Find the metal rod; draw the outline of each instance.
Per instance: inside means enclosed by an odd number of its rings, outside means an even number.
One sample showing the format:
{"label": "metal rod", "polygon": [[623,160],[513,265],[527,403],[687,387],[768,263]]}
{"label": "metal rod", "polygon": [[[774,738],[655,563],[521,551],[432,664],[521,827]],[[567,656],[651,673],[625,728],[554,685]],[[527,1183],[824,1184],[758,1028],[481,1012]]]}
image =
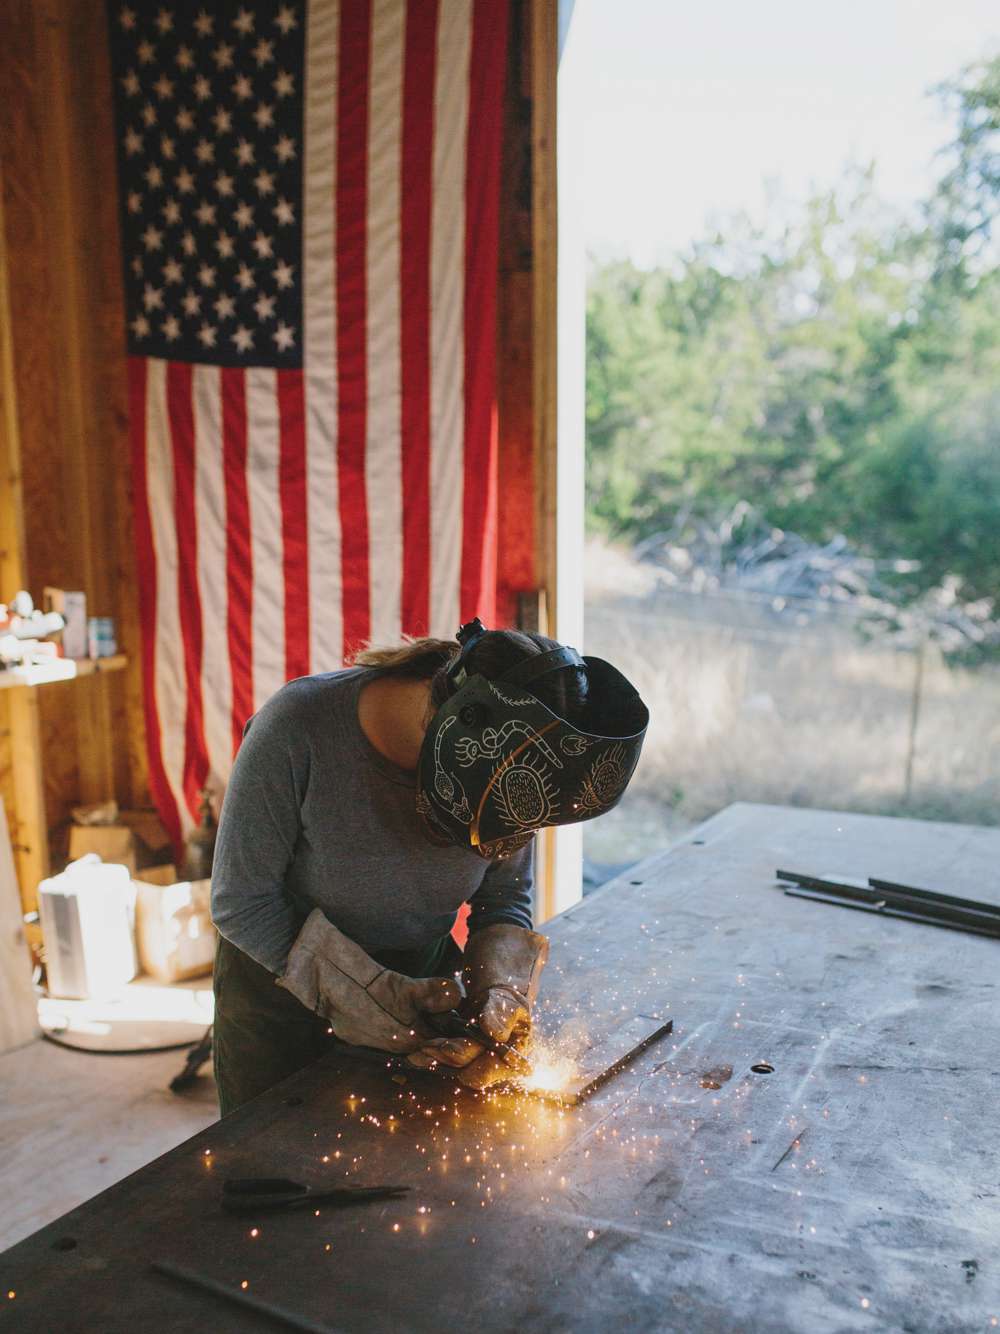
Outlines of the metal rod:
{"label": "metal rod", "polygon": [[577,1093],[575,1101],[579,1103],[593,1095],[597,1090],[631,1063],[654,1043],[673,1031],[673,1020],[668,1020],[593,1079]]}
{"label": "metal rod", "polygon": [[1000,906],[981,901],[976,901],[933,891],[911,887],[898,883],[870,877],[868,882],[874,890],[903,894],[918,899],[961,907],[1000,919]]}
{"label": "metal rod", "polygon": [[798,873],[778,870],[777,877],[824,896],[859,901],[884,912],[893,907],[899,914],[935,923],[945,923],[1000,938],[1000,911],[995,906],[872,879],[869,886],[857,886]]}
{"label": "metal rod", "polygon": [[527,1090],[532,1096],[564,1106],[576,1106],[593,1095],[601,1087],[662,1037],[673,1031],[673,1020],[668,1020],[600,1072],[581,1088],[575,1091],[563,1092],[556,1090],[535,1089]]}
{"label": "metal rod", "polygon": [[804,886],[786,885],[783,891],[786,895],[848,908],[883,916],[890,916],[923,924],[1000,939],[1000,925],[974,925],[948,920],[943,916],[933,915],[875,898],[869,901],[859,897],[855,898],[837,893],[838,887],[831,886],[826,891]]}
{"label": "metal rod", "polygon": [[262,1301],[240,1289],[235,1289],[216,1280],[167,1262],[153,1261],[150,1266],[153,1270],[178,1282],[198,1289],[237,1305],[291,1328],[311,1334],[337,1334],[333,1327],[315,1322],[272,1303]]}

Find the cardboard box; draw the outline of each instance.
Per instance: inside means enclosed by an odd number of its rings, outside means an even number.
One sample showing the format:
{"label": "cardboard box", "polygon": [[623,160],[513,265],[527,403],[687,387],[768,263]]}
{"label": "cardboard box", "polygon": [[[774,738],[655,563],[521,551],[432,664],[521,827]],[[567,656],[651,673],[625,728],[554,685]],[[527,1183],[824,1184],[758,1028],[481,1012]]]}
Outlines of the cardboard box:
{"label": "cardboard box", "polygon": [[145,971],[162,982],[170,983],[210,974],[213,966],[216,936],[210,913],[210,880],[177,881],[174,866],[160,866],[141,871],[135,880],[136,896],[135,927],[139,961]]}
{"label": "cardboard box", "polygon": [[136,837],[132,830],[122,825],[74,827],[70,828],[69,859],[73,862],[89,853],[96,853],[103,862],[125,866],[132,877],[137,872]]}
{"label": "cardboard box", "polygon": [[131,829],[136,840],[136,854],[140,868],[161,866],[169,862],[173,854],[169,836],[155,811],[138,809],[119,811],[117,823]]}
{"label": "cardboard box", "polygon": [[68,858],[75,860],[89,852],[96,852],[104,861],[125,865],[133,878],[137,871],[162,864],[171,854],[168,837],[154,811],[120,811],[114,824],[73,825],[70,829]]}

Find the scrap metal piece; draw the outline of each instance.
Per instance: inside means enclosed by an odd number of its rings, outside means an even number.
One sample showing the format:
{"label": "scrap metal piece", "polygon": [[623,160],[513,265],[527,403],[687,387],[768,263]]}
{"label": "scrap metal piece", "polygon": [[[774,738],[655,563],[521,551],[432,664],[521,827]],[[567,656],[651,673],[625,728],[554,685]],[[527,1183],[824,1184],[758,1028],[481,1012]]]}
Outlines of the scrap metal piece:
{"label": "scrap metal piece", "polygon": [[284,1326],[309,1334],[336,1334],[332,1327],[299,1315],[279,1305],[252,1297],[243,1289],[232,1287],[216,1280],[168,1262],[155,1261],[150,1264],[154,1271],[184,1285],[196,1288],[262,1316]]}
{"label": "scrap metal piece", "polygon": [[653,1044],[673,1031],[673,1022],[639,1016],[620,1027],[586,1052],[580,1060],[580,1072],[575,1080],[563,1089],[546,1090],[541,1088],[522,1090],[534,1096],[564,1106],[577,1106],[598,1091],[601,1087],[629,1065]]}
{"label": "scrap metal piece", "polygon": [[869,884],[873,889],[885,893],[902,895],[927,902],[960,908],[964,908],[993,917],[1000,921],[1000,906],[988,903],[945,894],[935,891],[920,889],[881,879],[869,877]]}
{"label": "scrap metal piece", "polygon": [[316,1188],[284,1178],[240,1178],[225,1180],[223,1186],[222,1207],[226,1212],[243,1215],[291,1209],[323,1203],[341,1207],[377,1200],[400,1198],[411,1190],[410,1186],[383,1185],[369,1186],[340,1184],[330,1188]]}
{"label": "scrap metal piece", "polygon": [[840,882],[827,878],[779,869],[776,873],[777,879],[787,882],[784,888],[785,895],[812,900],[921,923],[1000,939],[1000,908],[994,905],[894,884],[890,882],[870,879],[867,886]]}

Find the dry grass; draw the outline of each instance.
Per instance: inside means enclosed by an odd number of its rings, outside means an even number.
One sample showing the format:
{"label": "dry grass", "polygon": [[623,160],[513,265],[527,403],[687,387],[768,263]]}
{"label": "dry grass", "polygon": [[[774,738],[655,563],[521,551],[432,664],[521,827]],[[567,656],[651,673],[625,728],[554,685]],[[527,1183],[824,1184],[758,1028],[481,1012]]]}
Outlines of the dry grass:
{"label": "dry grass", "polygon": [[916,655],[862,642],[847,623],[797,628],[775,618],[766,607],[655,590],[646,569],[634,567],[627,555],[591,545],[587,569],[586,652],[611,659],[633,679],[650,707],[652,720],[641,764],[619,814],[588,826],[587,854],[596,861],[629,860],[622,853],[633,831],[641,854],[649,851],[658,810],[664,823],[660,847],[686,823],[696,822],[738,799],[985,824],[1000,824],[1000,669],[952,670],[931,650],[925,658],[910,794],[905,787]]}

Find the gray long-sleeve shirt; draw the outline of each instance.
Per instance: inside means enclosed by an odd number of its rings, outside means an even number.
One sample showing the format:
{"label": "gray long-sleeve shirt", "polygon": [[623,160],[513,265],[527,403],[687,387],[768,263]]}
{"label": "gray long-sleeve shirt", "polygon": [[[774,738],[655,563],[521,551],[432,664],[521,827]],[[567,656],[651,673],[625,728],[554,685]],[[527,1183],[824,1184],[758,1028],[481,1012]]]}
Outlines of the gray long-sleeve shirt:
{"label": "gray long-sleeve shirt", "polygon": [[372,746],[360,726],[357,705],[362,685],[375,674],[369,669],[356,668],[294,680],[278,691],[248,723],[223,802],[212,876],[212,916],[221,934],[272,972],[282,973],[291,946],[307,914],[316,906],[345,934],[369,951],[418,948],[449,932],[461,903],[471,903],[470,932],[502,921],[531,927],[532,844],[507,860],[489,863],[467,848],[434,846],[426,837],[415,804],[415,775],[391,763]]}

